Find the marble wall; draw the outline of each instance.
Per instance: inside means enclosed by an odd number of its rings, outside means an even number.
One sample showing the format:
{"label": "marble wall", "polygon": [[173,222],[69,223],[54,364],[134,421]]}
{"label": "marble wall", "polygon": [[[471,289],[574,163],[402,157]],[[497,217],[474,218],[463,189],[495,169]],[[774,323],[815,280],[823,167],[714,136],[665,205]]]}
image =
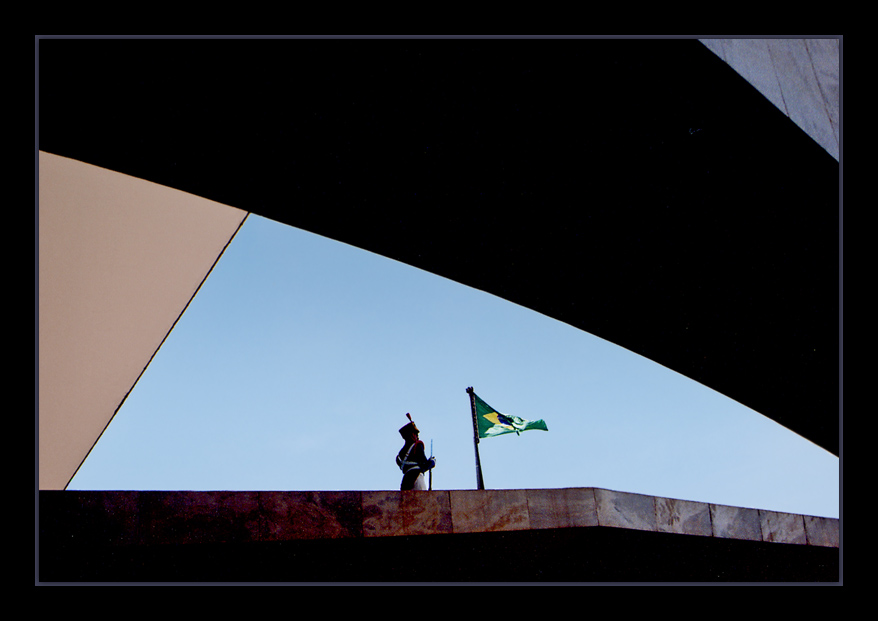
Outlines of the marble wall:
{"label": "marble wall", "polygon": [[839,548],[839,520],[649,496],[595,488],[570,488],[566,489],[420,491],[196,492],[121,491],[117,492],[42,491],[39,498],[52,508],[47,513],[56,524],[44,524],[47,533],[62,530],[71,538],[92,539],[97,543],[119,545],[180,544],[206,542],[264,542],[311,539],[365,538],[567,528],[601,527]]}

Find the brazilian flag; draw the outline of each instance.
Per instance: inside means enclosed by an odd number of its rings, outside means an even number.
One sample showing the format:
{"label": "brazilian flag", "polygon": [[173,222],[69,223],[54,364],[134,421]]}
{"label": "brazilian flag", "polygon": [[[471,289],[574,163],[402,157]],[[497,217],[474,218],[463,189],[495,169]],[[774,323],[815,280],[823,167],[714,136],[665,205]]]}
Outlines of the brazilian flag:
{"label": "brazilian flag", "polygon": [[523,431],[536,429],[548,431],[546,423],[542,420],[530,421],[514,416],[501,414],[473,393],[479,438],[486,438],[509,433],[519,434]]}

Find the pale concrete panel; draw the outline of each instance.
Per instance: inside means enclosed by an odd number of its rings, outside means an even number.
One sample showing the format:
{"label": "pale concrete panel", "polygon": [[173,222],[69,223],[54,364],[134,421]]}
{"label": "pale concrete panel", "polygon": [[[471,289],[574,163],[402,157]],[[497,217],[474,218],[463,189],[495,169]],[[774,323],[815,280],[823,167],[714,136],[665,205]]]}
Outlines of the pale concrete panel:
{"label": "pale concrete panel", "polygon": [[246,216],[246,212],[148,182],[51,154],[39,153],[39,489],[64,489]]}
{"label": "pale concrete panel", "polygon": [[700,39],[702,43],[734,69],[836,159],[840,157],[839,142],[840,112],[839,99],[840,95],[839,48],[837,39]]}

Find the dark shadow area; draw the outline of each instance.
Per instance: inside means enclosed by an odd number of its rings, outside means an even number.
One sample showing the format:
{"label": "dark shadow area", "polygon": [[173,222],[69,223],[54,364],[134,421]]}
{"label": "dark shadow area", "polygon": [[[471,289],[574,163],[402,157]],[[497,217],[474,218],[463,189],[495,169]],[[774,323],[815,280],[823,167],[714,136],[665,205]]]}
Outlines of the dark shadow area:
{"label": "dark shadow area", "polygon": [[40,581],[45,582],[490,582],[839,582],[839,549],[710,538],[596,527],[590,528],[426,536],[262,543],[199,544],[114,547],[64,545],[40,555]]}
{"label": "dark shadow area", "polygon": [[[182,506],[160,509],[149,500],[126,500],[125,494],[79,494],[71,492],[41,492],[37,576],[40,582],[488,582],[840,582],[840,550],[836,547],[761,542],[603,527],[593,527],[388,537],[365,537],[355,507],[345,505],[342,512],[351,527],[348,533],[325,539],[259,540],[253,536],[254,515],[240,511],[232,517],[218,504],[210,513]],[[285,529],[297,523],[292,518]]]}

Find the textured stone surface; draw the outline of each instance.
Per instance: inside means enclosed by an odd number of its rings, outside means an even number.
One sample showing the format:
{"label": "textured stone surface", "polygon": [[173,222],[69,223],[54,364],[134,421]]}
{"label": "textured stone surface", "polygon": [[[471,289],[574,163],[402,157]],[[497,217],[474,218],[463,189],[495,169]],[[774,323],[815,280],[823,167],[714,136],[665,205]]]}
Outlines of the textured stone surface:
{"label": "textured stone surface", "polygon": [[755,509],[717,505],[711,505],[711,518],[713,526],[713,535],[717,537],[761,541],[762,535],[759,511]]}
{"label": "textured stone surface", "polygon": [[484,494],[475,490],[451,490],[450,497],[452,513],[453,532],[460,533],[483,532],[486,524]]}
{"label": "textured stone surface", "polygon": [[293,539],[337,538],[363,536],[363,524],[361,495],[357,492],[289,492],[273,494],[265,493],[260,495],[262,510],[264,518],[264,539],[268,541],[279,541]]}
{"label": "textured stone surface", "polygon": [[527,492],[523,490],[452,490],[450,494],[453,526],[453,531],[457,533],[478,532],[486,532],[528,529],[530,525],[528,510]]}
{"label": "textured stone surface", "polygon": [[770,542],[803,544],[807,543],[803,516],[799,515],[769,511],[759,511],[762,535],[762,540]]}
{"label": "textured stone surface", "polygon": [[530,527],[534,529],[580,527],[598,526],[594,490],[590,488],[570,488],[572,489],[534,490],[527,490],[527,498]]}
{"label": "textured stone surface", "polygon": [[599,525],[640,530],[656,531],[656,521],[655,498],[651,496],[599,489],[595,489],[595,495]]}
{"label": "textured stone surface", "polygon": [[711,536],[712,528],[709,504],[704,503],[664,498],[656,498],[656,522],[657,530],[664,532],[704,536]]}
{"label": "textured stone surface", "polygon": [[382,491],[198,492],[52,492],[55,508],[45,524],[49,531],[63,530],[73,543],[108,545],[133,545],[241,542],[273,542],[299,540],[367,538],[579,528],[598,526],[690,535],[828,547],[839,547],[839,520],[665,498],[593,488],[515,490],[462,490],[419,492]]}
{"label": "textured stone surface", "polygon": [[400,516],[402,492],[362,492],[363,530],[364,536],[384,536],[405,535],[404,526]]}
{"label": "textured stone surface", "polygon": [[839,547],[840,541],[839,523],[838,519],[820,517],[804,516],[804,523],[808,544],[818,546]]}
{"label": "textured stone surface", "polygon": [[486,490],[486,531],[524,530],[530,527],[527,503],[527,495],[525,490]]}
{"label": "textured stone surface", "polygon": [[367,537],[435,534],[452,532],[451,510],[449,492],[445,491],[427,492],[405,491],[392,491],[388,492],[362,492],[363,514],[363,535]]}
{"label": "textured stone surface", "polygon": [[445,491],[429,492],[401,492],[402,498],[400,506],[405,535],[413,535],[448,533],[452,532],[452,521],[449,492]]}

